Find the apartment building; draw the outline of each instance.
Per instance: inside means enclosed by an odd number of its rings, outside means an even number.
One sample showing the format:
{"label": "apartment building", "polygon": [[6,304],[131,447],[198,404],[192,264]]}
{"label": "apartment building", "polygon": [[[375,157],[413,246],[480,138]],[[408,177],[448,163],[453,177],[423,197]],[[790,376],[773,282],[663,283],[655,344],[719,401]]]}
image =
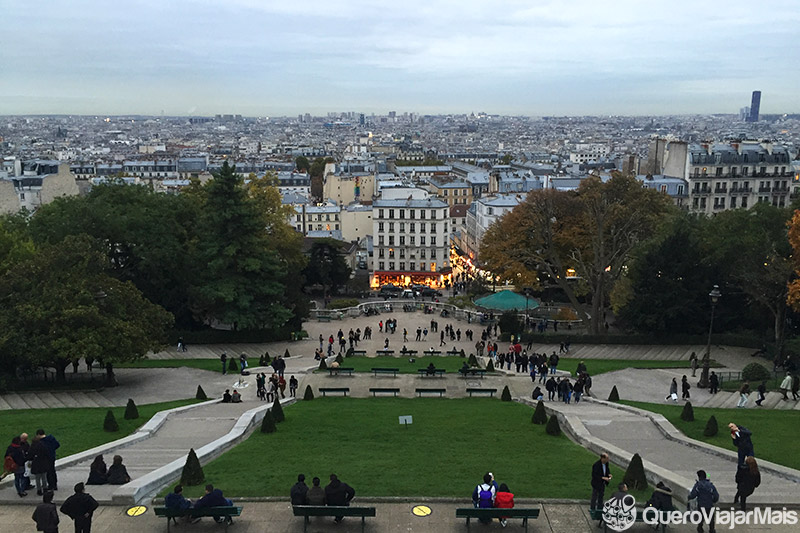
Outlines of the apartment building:
{"label": "apartment building", "polygon": [[466,213],[466,238],[461,239],[462,247],[474,262],[479,259],[479,252],[483,237],[490,226],[500,217],[512,210],[524,200],[524,196],[515,194],[486,196],[475,200]]}

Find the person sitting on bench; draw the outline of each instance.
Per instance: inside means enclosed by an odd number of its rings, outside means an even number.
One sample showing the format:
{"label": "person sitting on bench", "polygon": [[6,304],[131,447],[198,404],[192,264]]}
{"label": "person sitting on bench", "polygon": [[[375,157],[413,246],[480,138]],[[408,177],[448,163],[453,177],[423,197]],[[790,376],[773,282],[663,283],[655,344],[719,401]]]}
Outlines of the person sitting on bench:
{"label": "person sitting on bench", "polygon": [[321,482],[319,477],[314,477],[312,481],[312,487],[308,491],[306,497],[308,505],[322,506],[326,505],[326,499],[324,489],[320,485]]}
{"label": "person sitting on bench", "polygon": [[[205,485],[205,495],[194,504],[195,509],[201,508],[214,507],[233,506],[233,502],[223,496],[223,492],[219,489],[215,489],[211,484]],[[214,520],[218,523],[222,523],[226,521],[230,524],[233,522],[231,517],[229,516],[224,519],[218,516],[213,516]]]}
{"label": "person sitting on bench", "polygon": [[[190,509],[193,505],[191,501],[185,498],[182,493],[182,485],[178,484],[175,487],[172,493],[167,494],[165,498],[165,507],[169,509],[184,510]],[[186,521],[190,523],[196,523],[200,521],[200,517],[193,518],[189,515],[186,516]]]}
{"label": "person sitting on bench", "polygon": [[465,361],[459,371],[463,374],[465,375],[469,373],[470,372],[470,368],[466,361]]}
{"label": "person sitting on bench", "polygon": [[432,376],[435,375],[435,371],[436,371],[435,365],[431,362],[426,369],[426,375]]}

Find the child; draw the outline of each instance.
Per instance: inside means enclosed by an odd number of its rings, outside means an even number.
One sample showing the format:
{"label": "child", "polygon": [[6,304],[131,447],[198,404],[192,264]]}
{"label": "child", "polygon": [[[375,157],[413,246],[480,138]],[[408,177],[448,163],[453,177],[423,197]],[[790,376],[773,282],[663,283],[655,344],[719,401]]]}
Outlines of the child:
{"label": "child", "polygon": [[[494,508],[514,508],[514,494],[511,493],[507,485],[504,483],[499,486],[496,494],[494,504]],[[503,527],[506,527],[508,517],[500,517],[500,522]]]}

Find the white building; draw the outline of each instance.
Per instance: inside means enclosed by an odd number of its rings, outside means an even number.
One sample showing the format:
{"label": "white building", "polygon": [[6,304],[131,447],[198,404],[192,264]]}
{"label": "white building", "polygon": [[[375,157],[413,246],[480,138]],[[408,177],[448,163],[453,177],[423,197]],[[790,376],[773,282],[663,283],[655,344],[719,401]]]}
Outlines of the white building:
{"label": "white building", "polygon": [[475,260],[479,258],[479,251],[484,234],[495,221],[521,203],[525,197],[515,194],[482,197],[475,200],[468,210],[466,216],[466,238],[461,240],[471,259]]}

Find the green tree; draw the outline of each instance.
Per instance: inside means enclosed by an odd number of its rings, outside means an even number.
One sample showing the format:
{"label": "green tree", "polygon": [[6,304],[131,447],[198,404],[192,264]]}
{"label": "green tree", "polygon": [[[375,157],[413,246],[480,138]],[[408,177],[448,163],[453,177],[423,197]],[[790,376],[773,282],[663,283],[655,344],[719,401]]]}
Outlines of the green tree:
{"label": "green tree", "polygon": [[119,430],[119,426],[117,421],[112,410],[108,409],[104,420],[103,427],[106,432],[115,432]]}
{"label": "green tree", "polygon": [[692,403],[687,401],[685,404],[680,416],[682,420],[691,422],[695,420],[694,415]]}
{"label": "green tree", "polygon": [[139,418],[139,414],[138,409],[133,399],[128,399],[128,400],[124,414],[124,419],[129,420],[135,419]]}
{"label": "green tree", "polygon": [[613,402],[618,402],[620,399],[618,391],[616,386],[613,386],[608,398],[608,401]]}
{"label": "green tree", "polygon": [[194,449],[192,448],[188,454],[181,476],[181,484],[187,486],[194,486],[201,485],[205,480],[204,472]]}
{"label": "green tree", "polygon": [[198,232],[202,237],[197,246],[196,264],[203,266],[198,269],[196,283],[191,292],[194,312],[205,322],[216,321],[231,325],[236,329],[266,329],[282,327],[292,314],[282,304],[284,287],[280,280],[285,276],[277,253],[270,245],[270,239],[257,203],[249,197],[240,178],[226,161],[221,169],[205,187],[202,214],[197,222]]}
{"label": "green tree", "polygon": [[339,246],[333,239],[315,239],[310,250],[309,260],[304,273],[306,279],[322,286],[325,297],[329,297],[329,291],[336,292],[338,288],[346,283],[349,279],[352,271],[343,258],[339,253]]}
{"label": "green tree", "polygon": [[711,415],[705,427],[704,432],[704,436],[710,437],[714,436],[718,434],[718,423],[714,415]]}
{"label": "green tree", "polygon": [[505,154],[500,158],[500,162],[504,165],[509,165],[513,160],[513,156],[510,154]]}
{"label": "green tree", "polygon": [[285,418],[285,415],[280,402],[276,393],[276,397],[271,410],[276,423],[284,422]]}
{"label": "green tree", "polygon": [[202,385],[198,385],[196,393],[196,399],[201,400],[206,400],[208,399],[207,395],[201,386]]}
{"label": "green tree", "polygon": [[537,403],[535,410],[532,416],[532,424],[545,425],[547,422],[547,416],[544,404],[544,401],[540,400]]}
{"label": "green tree", "polygon": [[549,417],[545,429],[546,433],[553,436],[557,436],[561,434],[561,431],[557,416],[554,414]]}
{"label": "green tree", "polygon": [[265,413],[263,420],[262,418],[261,431],[263,433],[272,433],[276,431],[276,421],[271,410],[267,410]]}
{"label": "green tree", "polygon": [[95,248],[89,237],[68,237],[56,245],[44,245],[29,259],[20,262],[0,278],[0,357],[6,370],[22,365],[55,367],[58,379],[65,380],[65,369],[73,360],[83,357],[101,359],[107,364],[109,384],[113,386],[113,363],[138,359],[148,352],[163,349],[166,329],[172,325],[172,315],[145,299],[132,283],[119,281],[106,273],[107,262],[104,254]]}
{"label": "green tree", "polygon": [[307,172],[310,168],[311,165],[308,159],[305,156],[301,155],[295,158],[295,166],[298,172]]}
{"label": "green tree", "polygon": [[641,456],[637,453],[635,453],[632,458],[630,463],[623,477],[623,481],[630,489],[642,491],[647,490],[648,484]]}

